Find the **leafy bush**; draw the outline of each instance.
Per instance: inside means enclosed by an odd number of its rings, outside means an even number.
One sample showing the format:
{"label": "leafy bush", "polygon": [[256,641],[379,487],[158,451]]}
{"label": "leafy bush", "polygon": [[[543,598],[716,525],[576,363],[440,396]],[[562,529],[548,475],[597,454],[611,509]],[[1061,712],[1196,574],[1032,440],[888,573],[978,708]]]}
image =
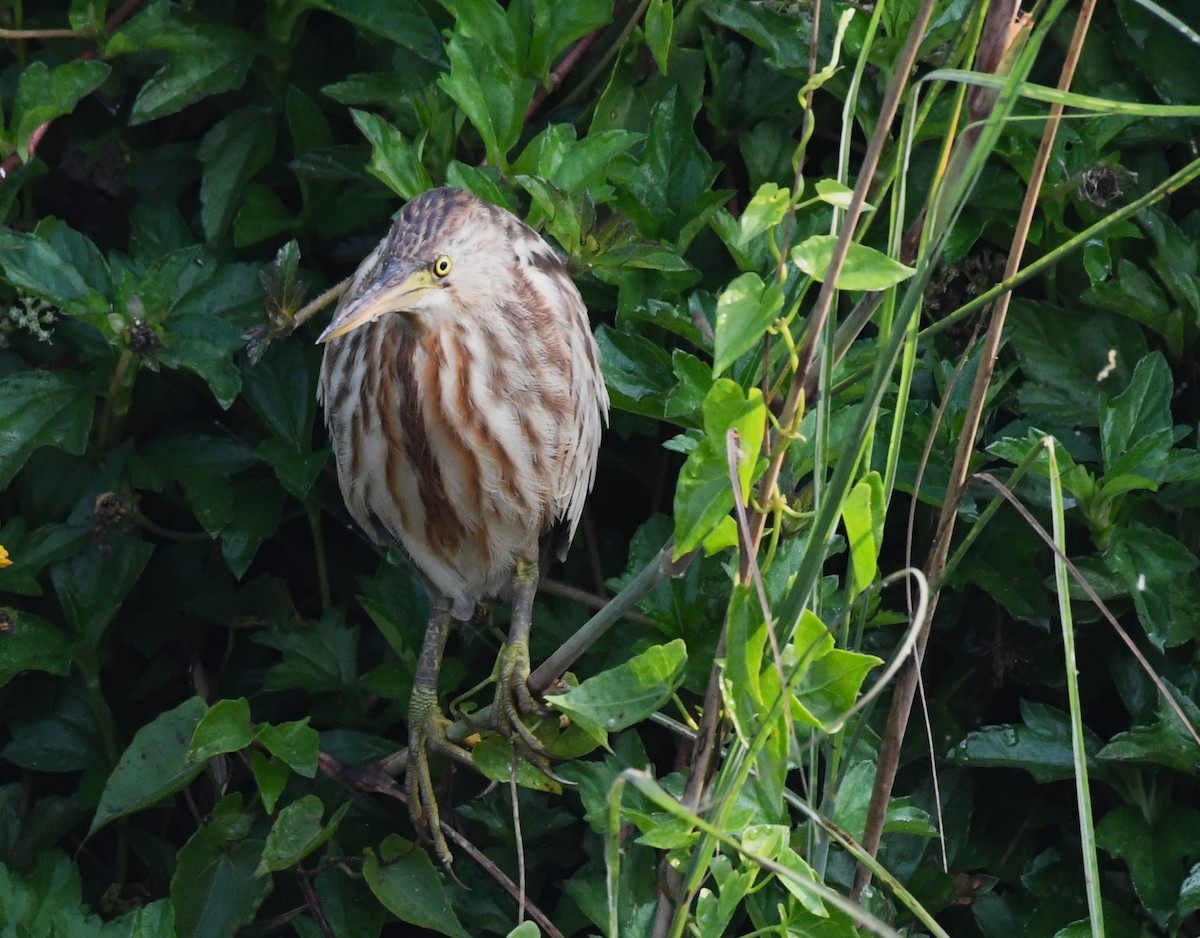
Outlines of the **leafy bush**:
{"label": "leafy bush", "polygon": [[[13,934],[211,935],[550,934],[856,934],[1056,935],[1196,933],[1200,903],[1200,677],[1200,454],[1195,447],[1200,215],[1195,201],[1198,21],[1189,4],[1118,0],[1081,28],[1058,0],[1024,23],[966,2],[600,2],[294,0],[263,5],[5,1],[0,285],[0,921]],[[470,738],[481,776],[437,768],[457,830],[453,876],[418,847],[392,775],[428,603],[418,578],[398,551],[380,558],[343,510],[315,398],[320,313],[408,197],[440,184],[465,187],[524,216],[564,250],[593,316],[614,410],[583,534],[536,604],[533,659],[549,659],[611,594],[652,583],[635,608],[585,651],[551,701],[569,717],[553,779],[519,766],[500,737]],[[440,679],[466,739],[503,639],[490,627],[454,637]],[[919,720],[907,724],[913,646],[925,652]],[[1052,90],[1061,67],[1082,49],[1070,95]],[[1073,118],[1046,132],[1051,106]],[[1034,212],[1018,212],[1032,179]]]}

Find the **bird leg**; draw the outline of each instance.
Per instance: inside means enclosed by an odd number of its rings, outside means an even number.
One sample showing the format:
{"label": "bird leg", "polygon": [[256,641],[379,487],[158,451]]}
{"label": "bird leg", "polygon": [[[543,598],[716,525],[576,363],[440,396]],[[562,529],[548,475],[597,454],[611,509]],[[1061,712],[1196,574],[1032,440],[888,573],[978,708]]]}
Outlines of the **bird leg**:
{"label": "bird leg", "polygon": [[539,571],[537,561],[518,558],[512,577],[512,615],[508,641],[501,653],[494,710],[494,718],[497,730],[523,751],[524,755],[544,771],[548,771],[550,754],[523,722],[522,717],[546,713],[545,708],[534,699],[527,685],[531,669],[529,646],[533,602],[538,583]]}
{"label": "bird leg", "polygon": [[441,829],[440,813],[435,794],[429,764],[430,752],[447,756],[473,768],[473,763],[467,750],[448,741],[446,733],[447,720],[438,706],[437,682],[441,661],[451,624],[451,602],[444,598],[435,598],[415,673],[408,713],[409,731],[408,762],[406,777],[407,800],[410,817],[419,836],[428,837],[439,861],[448,869],[453,860]]}

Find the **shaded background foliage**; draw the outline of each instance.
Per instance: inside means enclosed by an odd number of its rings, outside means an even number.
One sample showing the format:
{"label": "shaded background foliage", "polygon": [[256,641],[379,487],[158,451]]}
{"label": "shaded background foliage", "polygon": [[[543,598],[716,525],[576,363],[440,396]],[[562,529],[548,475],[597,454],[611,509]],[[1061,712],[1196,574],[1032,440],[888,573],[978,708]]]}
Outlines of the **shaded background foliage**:
{"label": "shaded background foliage", "polygon": [[[387,4],[364,1],[182,4],[2,3],[5,27],[81,30],[81,36],[10,39],[0,87],[4,118],[0,256],[0,540],[12,560],[0,573],[0,915],[43,932],[213,935],[285,927],[306,935],[401,933],[395,919],[452,934],[508,933],[514,906],[472,861],[455,864],[467,893],[406,847],[413,832],[397,802],[348,794],[318,770],[318,749],[349,763],[381,758],[396,749],[427,601],[402,557],[381,558],[346,520],[316,410],[317,323],[288,334],[302,300],[345,277],[382,236],[399,201],[435,184],[462,185],[527,217],[566,250],[596,324],[615,410],[583,536],[556,579],[600,595],[647,562],[672,531],[675,483],[685,455],[701,444],[715,369],[752,388],[760,345],[723,357],[713,344],[718,299],[740,274],[771,275],[773,227],[748,238],[742,213],[764,186],[792,187],[809,53],[812,5],[722,1],[575,4],[536,0]],[[1200,626],[1200,456],[1196,455],[1200,220],[1194,187],[1116,226],[1021,290],[988,409],[979,467],[1015,465],[1041,433],[1055,433],[1067,460],[1071,555],[1200,725],[1195,645]],[[925,684],[944,814],[948,872],[938,862],[927,746],[911,732],[881,859],[955,935],[1051,935],[1085,916],[1051,555],[1017,513],[1002,508],[953,574],[939,608]],[[1200,903],[1200,751],[1081,592],[1075,599],[1099,841],[1114,933],[1195,934]],[[521,793],[531,895],[565,934],[592,934],[604,923],[606,792],[620,768],[649,766],[677,794],[687,746],[648,720],[565,769],[579,793]],[[1040,256],[1195,157],[1196,122],[1111,115],[1066,123],[1051,165],[1029,250]],[[950,384],[957,359],[978,364],[969,322],[931,335],[920,348],[879,568],[903,567],[912,497],[915,558],[925,554],[966,406],[967,379]],[[703,695],[729,599],[729,551],[697,560],[576,665],[583,678],[679,638],[688,649],[677,692],[689,710]],[[1075,89],[1133,102],[1200,102],[1194,45],[1137,3],[1101,5]],[[1041,124],[1013,122],[964,212],[927,300],[927,325],[997,281]],[[834,178],[842,133],[860,154],[917,4],[890,4],[850,130],[840,126],[848,73],[833,75],[815,100],[805,178]],[[506,793],[458,772],[446,794],[471,840],[511,872],[516,858]],[[849,767],[823,804],[845,829],[861,833],[882,709],[857,724]],[[840,368],[827,431],[835,457],[846,441],[876,346],[869,331]],[[623,933],[637,934],[654,912],[655,852],[630,841],[624,865]],[[442,674],[447,693],[474,686],[491,672],[499,640],[486,630],[455,637]],[[532,657],[542,659],[588,617],[588,607],[551,589],[538,598]],[[900,636],[902,602],[891,596],[857,624],[856,650],[889,658]],[[909,184],[918,192],[934,173],[945,110],[936,108],[913,145]],[[940,65],[971,5],[940,2],[920,68]],[[747,901],[729,929],[747,932],[793,898],[776,883]],[[803,544],[803,518],[788,527],[768,589],[777,600]],[[808,506],[812,449],[796,443],[785,478],[798,509]],[[790,244],[829,230],[832,206],[819,200],[796,214]],[[823,589],[832,621],[845,603],[846,556],[835,550]],[[823,3],[817,60],[829,61],[840,3]],[[1069,23],[1056,33],[1033,78],[1052,85]],[[1035,470],[1018,492],[1044,520],[1048,486]],[[822,876],[845,890],[852,860],[833,850]],[[859,54],[867,17],[849,23],[843,56]],[[961,511],[969,523],[992,493],[981,485]],[[880,893],[871,908],[909,924]],[[641,833],[655,830],[652,809],[639,802]],[[832,916],[828,933],[853,933],[848,919]],[[914,497],[928,436],[933,449]]]}

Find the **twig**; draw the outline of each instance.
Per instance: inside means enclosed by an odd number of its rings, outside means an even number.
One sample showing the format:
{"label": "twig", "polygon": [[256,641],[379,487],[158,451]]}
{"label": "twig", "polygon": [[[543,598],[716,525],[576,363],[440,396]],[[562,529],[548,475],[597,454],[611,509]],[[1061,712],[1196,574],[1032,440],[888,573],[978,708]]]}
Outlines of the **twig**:
{"label": "twig", "polygon": [[313,889],[307,873],[302,867],[297,866],[293,871],[305,900],[306,908],[320,929],[324,938],[336,938],[335,933],[325,916],[318,897]]}
{"label": "twig", "polygon": [[672,537],[647,565],[611,600],[529,676],[528,687],[536,695],[542,693],[620,618],[665,577],[682,575],[695,555],[695,550],[673,561],[674,541]]}
{"label": "twig", "polygon": [[300,309],[292,318],[292,331],[294,331],[327,305],[339,299],[349,286],[354,275],[351,275],[323,292]]}
{"label": "twig", "polygon": [[[610,598],[602,596],[584,589],[567,584],[553,578],[545,578],[539,581],[539,592],[570,600],[595,610],[601,610],[610,602]],[[622,613],[622,618],[629,622],[644,626],[653,626],[652,621],[647,617],[629,608]]]}
{"label": "twig", "polygon": [[0,40],[23,41],[34,40],[89,38],[94,38],[94,33],[89,30],[57,29],[27,30],[0,28]]}

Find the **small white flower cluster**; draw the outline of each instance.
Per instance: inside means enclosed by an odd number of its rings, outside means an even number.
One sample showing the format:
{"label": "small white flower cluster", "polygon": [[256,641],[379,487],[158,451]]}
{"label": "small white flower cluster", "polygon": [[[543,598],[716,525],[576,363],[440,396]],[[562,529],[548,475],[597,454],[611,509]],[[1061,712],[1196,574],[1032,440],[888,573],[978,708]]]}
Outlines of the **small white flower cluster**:
{"label": "small white flower cluster", "polygon": [[33,296],[21,296],[16,304],[12,305],[0,319],[0,348],[8,347],[10,343],[9,338],[12,333],[23,330],[45,342],[50,342],[52,335],[50,328],[57,320],[57,310],[49,303]]}

